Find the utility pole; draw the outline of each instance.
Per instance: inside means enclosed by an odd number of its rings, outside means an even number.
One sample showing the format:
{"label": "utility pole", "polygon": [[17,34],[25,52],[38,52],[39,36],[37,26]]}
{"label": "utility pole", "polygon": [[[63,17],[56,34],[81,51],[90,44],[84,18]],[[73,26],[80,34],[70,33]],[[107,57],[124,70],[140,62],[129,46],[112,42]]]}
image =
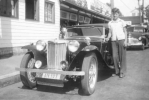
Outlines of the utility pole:
{"label": "utility pole", "polygon": [[112,10],[114,7],[114,0],[110,0],[111,8]]}
{"label": "utility pole", "polygon": [[140,24],[142,24],[141,12],[140,5],[140,0],[138,0],[138,6],[139,12]]}
{"label": "utility pole", "polygon": [[142,23],[144,23],[144,0],[142,0]]}
{"label": "utility pole", "polygon": [[[111,16],[112,15],[112,9],[114,8],[114,0],[110,0],[111,8]],[[113,19],[113,16],[110,17],[112,18],[110,19]]]}

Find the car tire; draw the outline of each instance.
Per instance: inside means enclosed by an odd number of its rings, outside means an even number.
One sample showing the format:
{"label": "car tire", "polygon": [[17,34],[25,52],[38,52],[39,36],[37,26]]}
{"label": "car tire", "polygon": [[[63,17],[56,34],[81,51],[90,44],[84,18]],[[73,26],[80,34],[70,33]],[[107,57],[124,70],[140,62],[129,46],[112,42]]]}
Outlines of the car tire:
{"label": "car tire", "polygon": [[145,45],[143,44],[142,43],[141,50],[144,50],[145,49]]}
{"label": "car tire", "polygon": [[85,74],[85,75],[81,77],[81,89],[83,94],[86,95],[90,95],[94,93],[97,81],[98,75],[98,61],[96,56],[95,53],[89,52],[91,53],[86,54],[86,55],[83,60],[82,69],[83,72],[84,70]]}
{"label": "car tire", "polygon": [[[24,86],[31,89],[35,87],[36,87],[35,74],[34,72],[27,72],[21,71],[20,74],[20,78]],[[21,62],[21,63],[20,67],[23,68],[31,68],[31,70],[34,66],[34,60],[33,56],[29,53],[25,54]]]}

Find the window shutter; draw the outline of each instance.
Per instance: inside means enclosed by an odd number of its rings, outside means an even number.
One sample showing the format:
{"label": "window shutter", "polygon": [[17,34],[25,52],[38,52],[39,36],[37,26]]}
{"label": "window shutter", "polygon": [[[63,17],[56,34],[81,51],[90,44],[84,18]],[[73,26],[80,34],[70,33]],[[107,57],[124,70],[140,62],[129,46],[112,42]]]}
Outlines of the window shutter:
{"label": "window shutter", "polygon": [[34,0],[34,18],[35,20],[39,20],[39,0]]}

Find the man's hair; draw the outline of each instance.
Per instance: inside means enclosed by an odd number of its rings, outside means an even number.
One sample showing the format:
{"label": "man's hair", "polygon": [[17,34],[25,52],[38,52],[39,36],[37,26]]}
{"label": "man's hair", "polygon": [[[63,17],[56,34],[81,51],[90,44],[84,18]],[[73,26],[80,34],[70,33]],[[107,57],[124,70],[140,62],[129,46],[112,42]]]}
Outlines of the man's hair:
{"label": "man's hair", "polygon": [[117,8],[113,8],[112,11],[113,15],[115,13],[119,13],[120,15],[120,10]]}

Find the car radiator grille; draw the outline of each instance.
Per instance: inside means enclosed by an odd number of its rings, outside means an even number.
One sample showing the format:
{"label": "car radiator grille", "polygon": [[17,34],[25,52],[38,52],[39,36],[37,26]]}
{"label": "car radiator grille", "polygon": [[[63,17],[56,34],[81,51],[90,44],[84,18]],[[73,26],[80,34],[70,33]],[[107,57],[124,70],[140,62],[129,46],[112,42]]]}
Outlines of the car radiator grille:
{"label": "car radiator grille", "polygon": [[47,60],[48,68],[51,69],[62,70],[61,66],[60,68],[60,63],[61,61],[65,61],[66,59],[66,43],[58,43],[50,42],[48,43]]}

